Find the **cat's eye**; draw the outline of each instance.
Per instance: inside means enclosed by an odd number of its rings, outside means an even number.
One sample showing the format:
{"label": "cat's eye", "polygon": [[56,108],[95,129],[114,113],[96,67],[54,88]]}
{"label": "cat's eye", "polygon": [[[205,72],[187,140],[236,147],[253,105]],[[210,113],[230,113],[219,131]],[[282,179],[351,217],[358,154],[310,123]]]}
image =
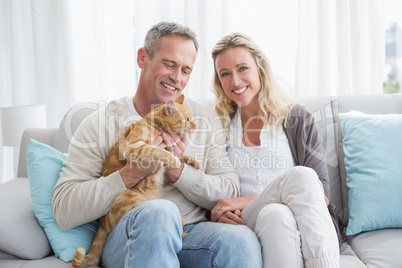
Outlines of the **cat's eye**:
{"label": "cat's eye", "polygon": [[189,118],[184,118],[184,121],[187,122],[189,121]]}

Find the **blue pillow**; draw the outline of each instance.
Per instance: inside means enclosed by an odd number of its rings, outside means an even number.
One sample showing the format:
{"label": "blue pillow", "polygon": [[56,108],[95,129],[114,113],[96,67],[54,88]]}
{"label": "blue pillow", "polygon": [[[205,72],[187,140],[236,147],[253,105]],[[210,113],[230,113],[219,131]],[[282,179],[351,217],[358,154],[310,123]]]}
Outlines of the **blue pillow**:
{"label": "blue pillow", "polygon": [[347,184],[349,191],[349,222],[347,228],[346,235],[351,235],[366,231],[388,228],[398,228],[402,227],[402,126],[402,114],[370,115],[359,112],[353,111],[348,113],[340,114],[339,119],[343,137],[343,148],[345,156],[345,166],[347,177]]}
{"label": "blue pillow", "polygon": [[56,257],[58,257],[65,262],[71,262],[75,252],[78,247],[83,247],[88,251],[91,245],[99,225],[97,221],[82,225],[66,231],[61,229],[54,218],[53,213],[52,201],[53,195],[53,189],[58,179],[63,163],[66,158],[66,155],[51,147],[31,139],[28,145],[27,152],[27,168],[32,200],[35,214],[40,224],[45,232]]}

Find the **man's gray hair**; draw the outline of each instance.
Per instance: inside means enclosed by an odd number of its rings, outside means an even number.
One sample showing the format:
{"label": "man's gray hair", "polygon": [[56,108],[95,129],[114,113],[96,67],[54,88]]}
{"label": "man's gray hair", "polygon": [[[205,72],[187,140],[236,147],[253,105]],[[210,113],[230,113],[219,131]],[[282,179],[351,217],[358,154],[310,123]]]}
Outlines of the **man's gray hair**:
{"label": "man's gray hair", "polygon": [[160,22],[152,27],[147,33],[145,39],[144,43],[144,47],[146,50],[150,58],[152,59],[159,48],[160,40],[163,37],[167,36],[176,35],[184,39],[193,41],[196,51],[198,52],[199,45],[195,33],[188,27],[186,27],[174,22]]}

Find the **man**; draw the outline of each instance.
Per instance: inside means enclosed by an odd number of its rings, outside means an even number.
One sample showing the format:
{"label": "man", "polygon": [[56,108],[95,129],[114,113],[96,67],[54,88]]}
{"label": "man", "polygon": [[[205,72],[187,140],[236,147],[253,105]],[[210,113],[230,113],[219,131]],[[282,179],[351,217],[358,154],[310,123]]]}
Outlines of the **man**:
{"label": "man", "polygon": [[[167,170],[163,184],[162,199],[145,202],[125,215],[111,232],[106,243],[102,258],[102,265],[107,268],[126,267],[232,267],[262,267],[260,244],[254,233],[243,225],[235,226],[207,221],[207,214],[221,198],[236,197],[239,192],[239,182],[238,175],[230,164],[226,150],[226,139],[222,131],[220,121],[209,107],[185,98],[185,104],[193,111],[198,127],[197,131],[186,137],[181,137],[164,133],[154,141],[152,145],[162,147],[180,157],[184,151],[198,159],[202,166],[199,171],[183,163],[180,168]],[[148,165],[134,165],[129,162],[121,169],[106,177],[101,177],[103,163],[117,139],[117,133],[149,112],[153,108],[179,96],[188,82],[196,59],[198,44],[193,32],[187,28],[174,23],[161,22],[150,29],[146,36],[144,47],[138,50],[137,64],[141,69],[139,84],[135,96],[112,101],[105,109],[101,109],[85,119],[76,132],[69,148],[69,155],[54,191],[53,203],[55,216],[61,228],[68,229],[99,218],[108,212],[114,199],[119,193],[132,187],[142,179],[160,167],[159,162]],[[182,241],[181,236],[183,229],[180,214],[186,220],[184,231],[189,235]],[[216,160],[221,160],[224,165],[219,165]]]}

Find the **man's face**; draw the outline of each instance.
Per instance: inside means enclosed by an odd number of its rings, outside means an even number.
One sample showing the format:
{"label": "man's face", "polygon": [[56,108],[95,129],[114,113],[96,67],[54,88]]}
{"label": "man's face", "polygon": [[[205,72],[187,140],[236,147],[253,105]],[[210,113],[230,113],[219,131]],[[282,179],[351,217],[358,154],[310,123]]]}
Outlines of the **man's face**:
{"label": "man's face", "polygon": [[177,36],[169,36],[161,38],[158,51],[157,51],[151,60],[146,52],[142,63],[139,63],[140,68],[142,68],[141,83],[141,89],[151,104],[161,104],[165,103],[170,99],[174,100],[181,94],[189,79],[196,59],[197,53],[194,44],[191,40],[186,40]]}

